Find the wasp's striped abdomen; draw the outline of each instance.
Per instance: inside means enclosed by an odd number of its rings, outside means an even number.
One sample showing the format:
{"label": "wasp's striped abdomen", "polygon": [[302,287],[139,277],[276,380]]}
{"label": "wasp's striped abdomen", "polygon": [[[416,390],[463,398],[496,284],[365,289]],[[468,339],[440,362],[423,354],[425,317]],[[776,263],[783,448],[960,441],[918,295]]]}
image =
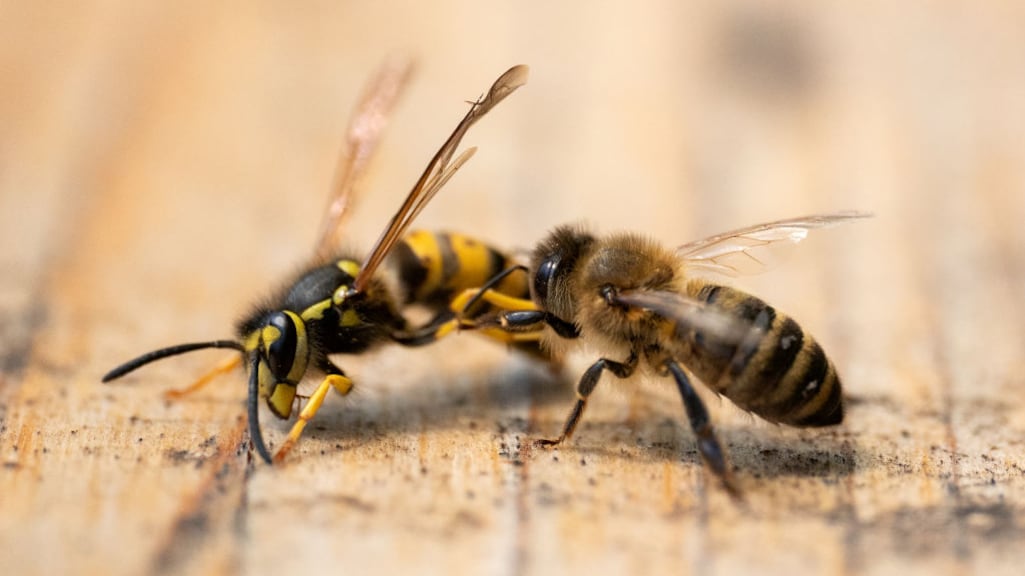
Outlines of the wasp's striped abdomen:
{"label": "wasp's striped abdomen", "polygon": [[694,332],[679,335],[684,348],[680,359],[711,388],[729,398],[740,407],[770,421],[800,427],[833,425],[841,422],[844,414],[840,380],[834,367],[817,342],[793,320],[758,298],[732,288],[693,280],[687,287],[689,295],[740,320],[751,328],[726,336]]}
{"label": "wasp's striped abdomen", "polygon": [[[515,263],[503,253],[479,241],[464,235],[453,233],[422,231],[413,231],[402,239],[390,257],[391,267],[396,271],[405,302],[413,302],[431,306],[446,307],[452,299],[464,290],[480,287],[493,277]],[[530,295],[527,280],[524,274],[512,274],[496,287],[498,291],[513,297],[529,299]]]}

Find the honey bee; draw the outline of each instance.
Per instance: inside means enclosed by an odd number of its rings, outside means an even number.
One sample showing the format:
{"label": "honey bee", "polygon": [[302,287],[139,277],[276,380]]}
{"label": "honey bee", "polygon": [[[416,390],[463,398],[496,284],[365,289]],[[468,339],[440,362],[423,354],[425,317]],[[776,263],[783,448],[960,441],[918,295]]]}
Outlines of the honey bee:
{"label": "honey bee", "polygon": [[[359,353],[389,341],[412,346],[429,343],[447,334],[448,302],[454,294],[481,283],[512,263],[510,259],[492,248],[463,235],[440,233],[406,233],[413,220],[475,151],[472,147],[452,159],[462,139],[471,126],[527,80],[527,66],[515,66],[497,79],[485,96],[476,101],[428,165],[367,256],[338,255],[336,246],[359,180],[365,170],[391,108],[409,74],[409,63],[391,62],[373,79],[349,126],[348,151],[339,167],[339,174],[310,265],[264,305],[258,306],[237,325],[237,339],[182,344],[150,352],[116,367],[102,378],[107,383],[156,360],[206,348],[227,348],[240,352],[183,390],[170,392],[173,398],[193,392],[244,361],[249,373],[247,409],[252,446],[267,463],[273,462],[259,426],[259,402],[263,399],[274,416],[287,420],[300,400],[297,385],[312,373],[322,377],[273,460],[280,461],[289,452],[332,388],[344,396],[352,390],[353,382],[328,356],[335,353]],[[420,329],[411,330],[402,310],[416,303],[436,312],[436,317]],[[496,292],[525,297],[530,295],[525,281],[521,279],[499,285]]]}
{"label": "honey bee", "polygon": [[513,333],[542,333],[543,344],[558,351],[571,342],[584,340],[603,355],[585,371],[577,386],[577,399],[558,438],[535,441],[538,446],[556,446],[572,435],[599,380],[606,371],[621,379],[631,377],[641,365],[657,375],[675,380],[702,459],[730,492],[738,495],[724,449],[717,438],[704,403],[695,391],[688,373],[741,408],[771,422],[798,427],[816,427],[840,424],[845,414],[840,377],[820,345],[798,323],[759,298],[730,287],[704,279],[692,273],[708,271],[733,275],[761,271],[773,250],[803,240],[810,231],[870,216],[859,212],[840,212],[783,220],[745,228],[669,249],[641,235],[629,233],[597,236],[579,227],[559,226],[535,247],[527,270],[532,286],[532,300],[510,299],[491,290],[492,282],[457,297],[454,306],[488,300],[503,310],[490,318],[459,319],[460,329],[497,328]]}

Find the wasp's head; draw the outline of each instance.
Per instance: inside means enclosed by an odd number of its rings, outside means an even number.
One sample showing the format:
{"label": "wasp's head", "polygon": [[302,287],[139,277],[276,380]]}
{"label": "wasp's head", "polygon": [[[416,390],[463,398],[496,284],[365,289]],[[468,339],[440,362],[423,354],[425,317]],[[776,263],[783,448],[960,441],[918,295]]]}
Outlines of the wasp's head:
{"label": "wasp's head", "polygon": [[257,396],[265,399],[270,410],[279,418],[286,419],[290,416],[296,395],[298,384],[306,373],[309,362],[310,351],[305,322],[298,314],[287,310],[268,313],[262,324],[252,330],[245,340],[246,349],[253,359],[254,373],[249,376],[255,379],[257,386]]}

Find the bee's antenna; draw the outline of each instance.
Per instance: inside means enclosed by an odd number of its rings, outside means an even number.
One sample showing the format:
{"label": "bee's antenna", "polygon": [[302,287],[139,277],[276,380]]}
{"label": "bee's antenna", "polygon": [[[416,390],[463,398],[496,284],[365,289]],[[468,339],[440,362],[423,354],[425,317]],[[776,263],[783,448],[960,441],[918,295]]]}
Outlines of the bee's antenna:
{"label": "bee's antenna", "polygon": [[250,375],[247,403],[248,413],[248,422],[251,441],[257,452],[267,464],[272,464],[272,458],[263,440],[259,422],[259,356],[254,355]]}
{"label": "bee's antenna", "polygon": [[149,363],[168,357],[208,348],[230,348],[245,353],[246,349],[241,343],[230,340],[218,340],[208,342],[181,344],[149,352],[116,367],[102,377],[102,382],[109,382],[127,374]]}

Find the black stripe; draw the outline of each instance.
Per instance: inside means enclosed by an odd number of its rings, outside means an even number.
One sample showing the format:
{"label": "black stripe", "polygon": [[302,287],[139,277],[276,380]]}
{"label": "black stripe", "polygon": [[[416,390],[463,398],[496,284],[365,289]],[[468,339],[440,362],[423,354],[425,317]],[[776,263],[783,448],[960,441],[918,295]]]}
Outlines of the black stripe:
{"label": "black stripe", "polygon": [[844,413],[841,384],[839,379],[834,372],[830,380],[831,388],[829,392],[829,396],[824,404],[816,412],[805,417],[794,424],[798,426],[809,427],[815,427],[835,425],[841,423],[844,417]]}
{"label": "black stripe", "polygon": [[[714,364],[720,373],[724,366],[734,355],[735,347],[732,342],[726,342],[722,339],[714,336],[707,337],[703,331],[694,329],[692,336],[695,346],[704,352]],[[702,301],[709,306],[714,306],[722,288],[721,286],[706,283],[699,291],[695,297],[698,301]],[[678,337],[686,337],[686,331],[677,326],[676,330]]]}
{"label": "black stripe", "polygon": [[508,266],[504,255],[489,246],[485,246],[488,252],[488,268],[486,276],[487,278],[491,278],[505,270]]}
{"label": "black stripe", "polygon": [[[794,389],[789,391],[788,397],[776,406],[770,406],[768,412],[774,415],[781,421],[789,423],[791,417],[817,395],[829,372],[829,362],[821,348],[817,342],[811,341],[808,351],[810,355],[809,362],[800,377],[794,379]],[[818,384],[814,389],[808,391],[808,385],[814,382]],[[788,380],[786,375],[783,380]]]}
{"label": "black stripe", "polygon": [[441,281],[434,292],[440,292],[449,285],[451,279],[459,273],[461,263],[456,253],[453,249],[451,235],[447,234],[439,234],[435,236],[437,237],[442,267]]}
{"label": "black stripe", "polygon": [[702,287],[697,296],[697,300],[702,300],[707,304],[712,305],[718,296],[722,286],[714,285],[709,284]]}
{"label": "black stripe", "polygon": [[389,257],[397,271],[404,303],[413,302],[419,289],[426,279],[428,271],[409,244],[408,239],[403,238],[395,247]]}
{"label": "black stripe", "polygon": [[769,337],[773,343],[772,353],[757,367],[759,371],[757,375],[751,377],[763,383],[762,393],[766,399],[774,394],[787,373],[792,367],[804,343],[804,334],[799,325],[789,317],[781,316],[777,327]]}
{"label": "black stripe", "polygon": [[[748,332],[738,343],[729,366],[729,376],[736,380],[749,365],[752,358],[758,351],[765,338],[769,333],[776,316],[774,308],[752,298],[756,304],[763,304],[762,309],[755,315]],[[744,306],[750,306],[744,311],[754,310],[756,306],[746,301]]]}

